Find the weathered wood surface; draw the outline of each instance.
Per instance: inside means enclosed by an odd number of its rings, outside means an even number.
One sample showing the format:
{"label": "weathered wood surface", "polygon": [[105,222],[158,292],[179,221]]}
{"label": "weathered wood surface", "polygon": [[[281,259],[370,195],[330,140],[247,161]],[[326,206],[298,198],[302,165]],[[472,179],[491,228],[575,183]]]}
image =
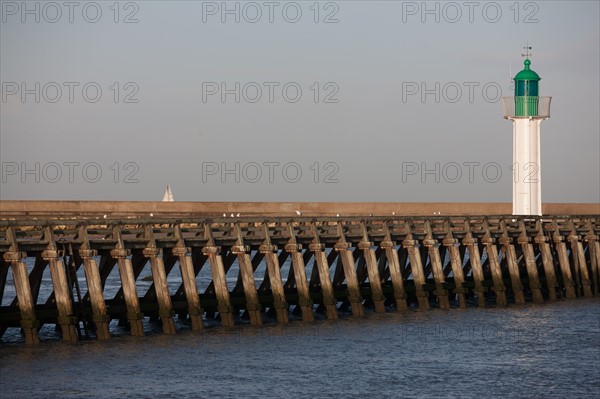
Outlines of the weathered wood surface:
{"label": "weathered wood surface", "polygon": [[[255,325],[274,322],[286,323],[294,318],[309,321],[319,318],[336,319],[343,314],[360,316],[367,312],[406,311],[411,308],[426,310],[432,307],[507,306],[597,295],[600,291],[598,282],[600,215],[527,218],[508,216],[489,216],[415,217],[394,215],[389,217],[285,217],[197,218],[193,217],[36,219],[29,217],[0,220],[0,335],[8,328],[20,328],[27,343],[38,343],[38,329],[44,324],[58,324],[65,341],[75,341],[83,336],[81,329],[101,339],[110,338],[110,320],[127,321],[132,335],[144,335],[144,324],[160,320],[164,334],[174,334],[187,322],[195,332],[202,330],[206,320],[213,318],[228,328],[247,321]],[[108,276],[116,264],[120,278],[120,289],[116,296],[108,298],[104,291]],[[210,285],[200,293],[197,277],[204,266],[210,269]],[[170,287],[173,266],[178,263],[181,272],[177,290]],[[138,278],[146,268],[153,284],[144,292]],[[41,288],[52,291],[47,303],[36,303]],[[50,270],[52,286],[42,287],[45,268]],[[238,279],[234,289],[227,288],[227,277]],[[77,278],[85,280],[86,291],[80,293]],[[63,261],[65,248],[69,248],[70,262]]]}

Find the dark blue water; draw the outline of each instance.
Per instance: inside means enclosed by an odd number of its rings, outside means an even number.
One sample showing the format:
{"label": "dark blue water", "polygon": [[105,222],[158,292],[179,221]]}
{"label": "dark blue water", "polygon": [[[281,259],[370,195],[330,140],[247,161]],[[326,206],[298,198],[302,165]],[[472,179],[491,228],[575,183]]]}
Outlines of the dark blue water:
{"label": "dark blue water", "polygon": [[241,325],[230,331],[215,326],[197,334],[185,329],[174,336],[164,336],[154,329],[148,337],[136,338],[124,335],[105,341],[89,341],[71,344],[50,340],[36,346],[26,346],[20,343],[5,343],[0,346],[0,398],[106,398],[289,397],[324,398],[469,397],[600,398],[600,301],[596,299],[578,299],[558,303],[505,309],[473,308],[462,310],[369,314],[361,318],[344,318],[338,321],[294,322],[284,327],[273,325],[260,328]]}

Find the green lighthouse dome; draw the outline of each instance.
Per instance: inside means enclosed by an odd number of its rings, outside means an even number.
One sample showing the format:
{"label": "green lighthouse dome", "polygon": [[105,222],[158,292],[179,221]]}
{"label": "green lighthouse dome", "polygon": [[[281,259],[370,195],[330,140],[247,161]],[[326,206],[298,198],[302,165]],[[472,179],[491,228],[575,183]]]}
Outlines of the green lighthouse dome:
{"label": "green lighthouse dome", "polygon": [[525,59],[524,64],[524,69],[517,74],[514,79],[516,81],[537,81],[541,80],[541,79],[538,74],[529,68],[531,62],[529,59]]}

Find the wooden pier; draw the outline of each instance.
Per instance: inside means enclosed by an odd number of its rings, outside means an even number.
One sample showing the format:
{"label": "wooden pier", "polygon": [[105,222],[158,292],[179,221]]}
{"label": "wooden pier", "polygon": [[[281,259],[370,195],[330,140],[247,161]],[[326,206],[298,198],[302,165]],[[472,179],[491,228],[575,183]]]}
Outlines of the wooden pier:
{"label": "wooden pier", "polygon": [[[596,204],[545,204],[544,217],[518,217],[507,215],[511,204],[291,203],[198,203],[30,202],[0,201],[0,302],[10,305],[0,306],[0,338],[8,328],[20,328],[26,343],[39,343],[39,330],[45,324],[55,325],[65,341],[76,341],[84,336],[110,339],[112,319],[127,325],[132,335],[144,335],[143,321],[160,323],[164,334],[177,334],[175,318],[190,324],[192,331],[201,331],[209,319],[229,328],[239,324],[287,323],[291,320],[337,319],[342,313],[359,317],[367,311],[383,312],[492,306],[503,307],[598,295],[600,291],[600,206]],[[114,297],[105,295],[106,280],[115,267],[120,278],[121,287]],[[50,269],[52,295],[43,303],[38,302],[45,269]],[[210,268],[211,283],[201,291],[196,278],[203,268]],[[141,273],[147,266],[151,272],[151,286],[143,293],[140,287]],[[169,289],[170,276],[176,267],[181,281],[177,289]],[[14,298],[6,300],[9,271],[14,285]],[[238,279],[233,290],[227,287],[227,277]],[[77,273],[82,268],[86,284],[79,284]],[[288,265],[287,278],[282,278],[283,265]]]}

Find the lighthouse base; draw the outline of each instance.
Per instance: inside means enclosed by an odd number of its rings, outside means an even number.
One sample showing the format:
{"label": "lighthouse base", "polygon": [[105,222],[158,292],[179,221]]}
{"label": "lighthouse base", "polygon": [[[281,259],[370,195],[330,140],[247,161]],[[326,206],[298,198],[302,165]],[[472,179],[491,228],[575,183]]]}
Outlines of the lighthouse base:
{"label": "lighthouse base", "polygon": [[540,130],[541,118],[516,118],[511,120],[513,121],[513,215],[542,215],[541,196],[541,168],[540,145]]}

